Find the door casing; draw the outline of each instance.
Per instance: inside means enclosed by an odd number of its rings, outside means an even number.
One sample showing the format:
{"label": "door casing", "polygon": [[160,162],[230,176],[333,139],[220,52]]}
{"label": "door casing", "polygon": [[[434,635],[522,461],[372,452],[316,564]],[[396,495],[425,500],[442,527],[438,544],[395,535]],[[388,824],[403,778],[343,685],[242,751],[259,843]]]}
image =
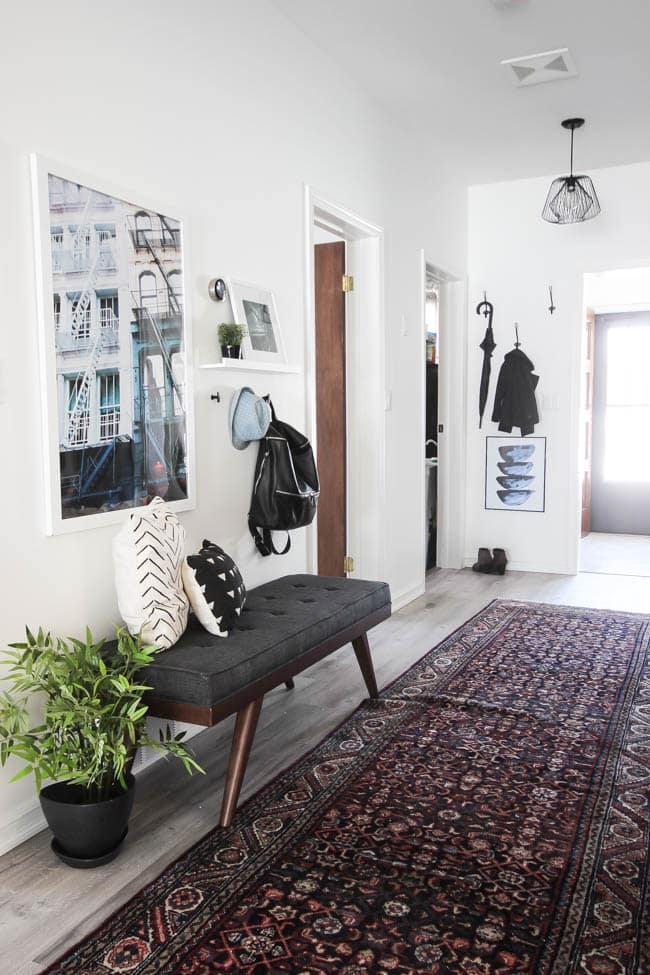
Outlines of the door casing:
{"label": "door casing", "polygon": [[[384,258],[384,237],[382,228],[327,198],[306,184],[304,200],[305,312],[306,327],[305,346],[305,396],[307,407],[306,430],[317,455],[317,420],[316,397],[314,272],[313,254],[315,226],[319,226],[345,240],[347,245],[347,272],[355,276],[355,289],[346,297],[347,343],[346,355],[348,472],[347,485],[347,528],[348,552],[354,559],[353,577],[385,578],[384,516],[386,504],[386,477],[385,464],[386,442],[385,394],[386,386],[385,326],[383,300]],[[313,524],[307,529],[308,567],[314,574],[318,569],[318,545],[316,528]]]}

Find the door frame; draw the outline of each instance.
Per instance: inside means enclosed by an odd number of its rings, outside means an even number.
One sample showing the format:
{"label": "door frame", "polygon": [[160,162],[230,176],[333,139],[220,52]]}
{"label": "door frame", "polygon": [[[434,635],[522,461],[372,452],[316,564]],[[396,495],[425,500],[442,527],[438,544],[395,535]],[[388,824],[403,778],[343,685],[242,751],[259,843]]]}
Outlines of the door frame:
{"label": "door frame", "polygon": [[[466,279],[460,275],[442,267],[422,249],[420,253],[420,298],[422,368],[420,374],[420,396],[419,439],[422,461],[425,455],[426,423],[426,367],[424,361],[426,338],[425,303],[427,267],[439,283],[438,380],[438,423],[445,428],[438,440],[437,504],[438,520],[436,565],[445,568],[461,568],[463,563],[465,511],[465,494],[456,487],[466,483],[466,453],[464,443],[466,408],[465,384],[467,334],[464,326],[466,314]],[[423,469],[420,481],[418,504],[422,513],[423,541],[420,551],[418,574],[424,590],[426,577],[426,540],[427,536],[426,481]],[[450,426],[454,421],[461,435],[452,438]],[[454,470],[453,485],[451,474]]]}
{"label": "door frame", "polygon": [[[313,254],[314,226],[319,226],[346,240],[346,257],[350,259],[351,244],[355,244],[355,290],[346,299],[346,359],[347,495],[346,530],[349,552],[355,559],[354,575],[383,579],[386,560],[384,536],[386,497],[386,338],[383,293],[384,271],[384,233],[382,228],[304,184],[305,373],[306,431],[316,454],[317,450],[316,380],[315,303]],[[370,323],[378,375],[370,377],[363,372],[364,361],[358,339],[364,324]],[[318,549],[316,525],[307,528],[307,561],[309,572],[318,573]],[[359,445],[362,436],[364,445],[362,468]],[[355,396],[362,388],[369,392],[368,397]],[[350,341],[350,324],[358,334]],[[371,492],[367,490],[368,482],[374,486]]]}

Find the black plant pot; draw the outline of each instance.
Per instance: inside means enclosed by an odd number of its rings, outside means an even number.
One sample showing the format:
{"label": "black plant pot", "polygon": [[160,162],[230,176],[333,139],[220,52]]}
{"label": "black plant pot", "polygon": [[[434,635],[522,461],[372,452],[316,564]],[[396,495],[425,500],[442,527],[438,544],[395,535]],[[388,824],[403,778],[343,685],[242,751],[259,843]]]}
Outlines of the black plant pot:
{"label": "black plant pot", "polygon": [[222,359],[239,359],[241,346],[239,345],[222,345],[221,347]]}
{"label": "black plant pot", "polygon": [[124,792],[118,785],[114,794],[105,800],[94,802],[84,801],[84,793],[80,786],[64,783],[55,783],[42,789],[39,796],[44,815],[53,834],[52,848],[60,859],[72,866],[79,867],[94,867],[110,861],[116,856],[128,830],[128,823],[134,800],[135,778],[130,773],[126,776],[128,788]]}

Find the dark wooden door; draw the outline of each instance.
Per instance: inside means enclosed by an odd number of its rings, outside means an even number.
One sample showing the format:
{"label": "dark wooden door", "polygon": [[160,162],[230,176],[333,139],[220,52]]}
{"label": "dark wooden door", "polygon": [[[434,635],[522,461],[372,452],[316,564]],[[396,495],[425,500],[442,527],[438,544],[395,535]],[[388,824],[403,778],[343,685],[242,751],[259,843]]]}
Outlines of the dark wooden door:
{"label": "dark wooden door", "polygon": [[317,514],[318,572],[323,575],[340,576],[345,575],[347,498],[346,483],[346,362],[345,295],[341,284],[345,271],[345,242],[319,244],[314,247],[315,272],[316,392],[317,458],[321,490]]}
{"label": "dark wooden door", "polygon": [[581,529],[583,535],[589,534],[591,527],[592,462],[593,391],[594,373],[595,314],[588,309],[585,322],[585,348],[583,388],[584,392],[583,412],[584,436],[584,448],[582,488],[582,506]]}

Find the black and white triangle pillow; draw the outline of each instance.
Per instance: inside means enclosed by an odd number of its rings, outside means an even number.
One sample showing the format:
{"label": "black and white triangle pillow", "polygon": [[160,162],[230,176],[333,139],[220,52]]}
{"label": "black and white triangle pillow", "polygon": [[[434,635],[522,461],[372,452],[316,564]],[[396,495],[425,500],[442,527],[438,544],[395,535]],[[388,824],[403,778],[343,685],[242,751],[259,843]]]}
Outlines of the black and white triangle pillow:
{"label": "black and white triangle pillow", "polygon": [[181,573],[184,560],[185,531],[176,516],[160,497],[155,497],[143,511],[131,514],[113,540],[115,579],[119,608],[123,619],[132,634],[142,633],[143,642],[163,650],[175,644],[186,629],[189,610],[188,599],[183,589]]}
{"label": "black and white triangle pillow", "polygon": [[184,587],[195,615],[206,630],[214,635],[227,637],[230,630],[243,609],[246,597],[246,591],[240,571],[230,556],[214,543],[204,539],[202,549],[198,554],[189,556],[183,564],[182,573]]}

